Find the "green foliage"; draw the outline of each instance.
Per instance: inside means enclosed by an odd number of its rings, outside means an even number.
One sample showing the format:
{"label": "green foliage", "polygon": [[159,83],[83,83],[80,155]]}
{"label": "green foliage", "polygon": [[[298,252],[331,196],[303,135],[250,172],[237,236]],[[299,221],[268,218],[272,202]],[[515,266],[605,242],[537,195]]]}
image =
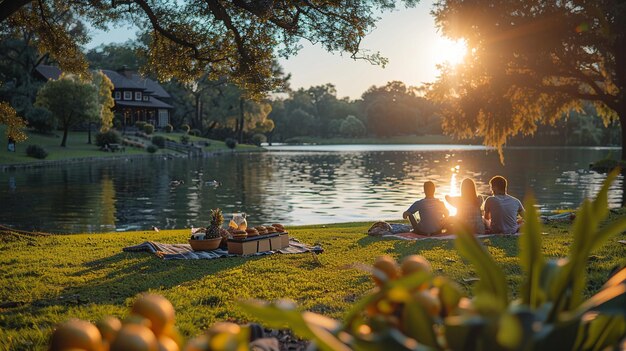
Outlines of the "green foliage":
{"label": "green foliage", "polygon": [[153,136],[151,140],[153,144],[157,146],[162,149],[165,148],[165,144],[166,138],[163,136],[155,135],[157,136]]}
{"label": "green foliage", "polygon": [[188,132],[190,136],[191,135],[194,136],[199,136],[201,135],[201,131],[198,129],[193,129]]}
{"label": "green foliage", "polygon": [[188,124],[184,124],[180,126],[181,130],[185,133],[189,133],[190,130],[190,126]]}
{"label": "green foliage", "polygon": [[350,115],[351,116],[347,116],[345,120],[341,121],[339,131],[342,135],[352,137],[359,137],[364,135],[366,131],[365,125],[359,119],[354,116]]}
{"label": "green foliage", "polygon": [[27,111],[26,117],[29,127],[32,128],[39,133],[50,133],[55,130],[57,121],[47,109],[42,108],[38,107],[35,107]]}
{"label": "green foliage", "polygon": [[626,217],[622,216],[609,223],[602,224],[609,213],[607,203],[609,186],[620,172],[616,170],[610,174],[594,200],[585,200],[578,211],[572,230],[572,241],[567,258],[546,260],[542,252],[542,230],[532,197],[526,200],[525,206],[528,210],[520,239],[520,262],[524,275],[517,300],[510,301],[507,282],[502,268],[475,236],[463,231],[457,235],[456,244],[459,254],[473,265],[479,278],[474,288],[474,296],[470,301],[458,286],[443,276],[434,276],[422,271],[396,279],[388,270],[375,265],[373,275],[382,281],[381,286],[355,304],[342,322],[308,312],[298,312],[293,305],[279,304],[245,303],[246,310],[272,327],[290,327],[301,337],[312,339],[320,350],[359,350],[363,349],[426,350],[470,349],[475,350],[599,350],[616,348],[626,336],[626,268],[621,269],[601,287],[600,291],[584,302],[583,296],[587,285],[587,268],[591,252],[603,246],[610,239],[626,230]]}
{"label": "green foliage", "polygon": [[111,144],[118,144],[122,142],[122,137],[121,135],[118,131],[110,129],[108,131],[104,132],[100,132],[95,135],[95,144],[98,146],[103,147],[104,145]]}
{"label": "green foliage", "polygon": [[158,151],[159,147],[153,144],[149,145],[146,149],[146,151],[150,153],[154,153]]}
{"label": "green foliage", "polygon": [[26,154],[30,157],[36,158],[39,159],[45,159],[48,155],[47,151],[42,147],[39,145],[28,145],[26,149]]}
{"label": "green foliage", "polygon": [[237,145],[237,140],[232,138],[227,138],[225,141],[226,146],[231,149],[234,149]]}
{"label": "green foliage", "polygon": [[191,138],[187,135],[181,135],[180,138],[180,142],[185,145],[187,145],[189,143],[190,139]]}
{"label": "green foliage", "polygon": [[114,108],[115,104],[112,94],[114,87],[110,79],[101,71],[97,71],[94,75],[93,79],[93,83],[96,87],[98,92],[97,95],[97,100],[100,107],[99,116],[99,120],[101,124],[101,131],[108,131],[113,125],[114,114],[112,110]]}
{"label": "green foliage", "polygon": [[260,133],[256,133],[252,135],[251,140],[254,145],[261,146],[261,144],[267,142],[267,138],[265,134]]}
{"label": "green foliage", "polygon": [[146,122],[144,121],[139,121],[139,120],[135,122],[135,127],[140,130],[143,131],[144,127],[146,124]]}
{"label": "green foliage", "polygon": [[147,123],[143,125],[143,130],[145,134],[149,135],[153,133],[155,128],[154,127],[152,124],[148,123]]}
{"label": "green foliage", "polygon": [[164,128],[164,129],[166,133],[170,133],[173,132],[173,126],[171,124],[167,124]]}

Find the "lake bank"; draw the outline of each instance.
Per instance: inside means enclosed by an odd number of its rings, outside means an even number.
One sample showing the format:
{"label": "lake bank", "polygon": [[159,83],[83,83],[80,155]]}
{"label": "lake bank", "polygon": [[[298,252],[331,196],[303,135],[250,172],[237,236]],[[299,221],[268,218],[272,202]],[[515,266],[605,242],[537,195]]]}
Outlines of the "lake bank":
{"label": "lake bank", "polygon": [[[352,268],[354,263],[372,264],[376,257],[387,254],[399,259],[412,254],[421,254],[430,261],[436,274],[445,274],[469,292],[476,272],[459,257],[452,240],[401,241],[370,237],[365,234],[371,223],[344,223],[340,224],[287,227],[292,236],[307,244],[319,243],[326,251],[316,257],[306,254],[236,257],[212,260],[164,261],[151,254],[122,252],[122,248],[149,240],[170,243],[186,242],[190,230],[169,230],[97,234],[55,235],[35,238],[2,236],[0,249],[8,254],[0,256],[1,273],[0,286],[0,345],[11,350],[44,350],[52,328],[58,323],[73,317],[94,321],[106,315],[125,317],[136,294],[146,291],[162,294],[172,302],[176,310],[177,326],[186,338],[197,335],[213,323],[226,320],[238,322],[254,321],[254,317],[246,315],[239,307],[237,300],[256,298],[266,300],[285,298],[295,300],[300,308],[339,319],[347,309],[374,286],[368,273]],[[522,280],[518,257],[518,237],[496,236],[481,240],[504,271],[511,291],[515,291]],[[585,295],[589,296],[599,289],[613,267],[622,261],[625,246],[616,244],[616,240],[626,240],[626,234],[621,234],[594,253],[588,269],[589,281]],[[572,240],[567,223],[553,223],[543,227],[543,252],[550,257],[564,256]],[[624,216],[623,211],[611,216]]]}

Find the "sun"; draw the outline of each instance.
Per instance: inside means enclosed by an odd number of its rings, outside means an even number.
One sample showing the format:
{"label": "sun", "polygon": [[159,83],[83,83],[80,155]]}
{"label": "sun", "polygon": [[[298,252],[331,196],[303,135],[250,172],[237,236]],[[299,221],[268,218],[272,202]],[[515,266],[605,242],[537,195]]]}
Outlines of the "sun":
{"label": "sun", "polygon": [[436,62],[439,64],[447,63],[453,66],[461,64],[464,60],[467,53],[467,46],[465,40],[459,40],[455,41],[442,37],[440,37],[435,43],[435,54]]}

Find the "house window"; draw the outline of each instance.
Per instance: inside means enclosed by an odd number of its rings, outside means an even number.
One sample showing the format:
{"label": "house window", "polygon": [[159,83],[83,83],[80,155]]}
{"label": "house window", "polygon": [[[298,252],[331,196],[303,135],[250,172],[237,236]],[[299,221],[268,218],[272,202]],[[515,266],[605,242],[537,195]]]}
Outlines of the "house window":
{"label": "house window", "polygon": [[114,94],[114,99],[117,100],[121,100],[121,92],[119,91],[115,91]]}
{"label": "house window", "polygon": [[142,93],[140,92],[135,92],[135,100],[137,101],[141,101],[142,99]]}
{"label": "house window", "polygon": [[124,100],[132,100],[132,92],[130,91],[124,91]]}
{"label": "house window", "polygon": [[158,112],[158,125],[159,127],[163,127],[167,125],[169,122],[169,115],[167,110],[165,109],[159,109]]}
{"label": "house window", "polygon": [[149,101],[149,96],[147,95],[143,95],[143,101]]}

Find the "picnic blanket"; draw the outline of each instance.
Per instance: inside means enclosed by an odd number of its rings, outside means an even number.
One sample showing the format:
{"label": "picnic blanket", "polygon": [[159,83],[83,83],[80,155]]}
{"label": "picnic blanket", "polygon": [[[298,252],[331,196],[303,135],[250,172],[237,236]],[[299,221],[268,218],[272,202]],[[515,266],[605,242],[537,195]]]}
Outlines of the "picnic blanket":
{"label": "picnic blanket", "polygon": [[[440,239],[444,240],[454,239],[456,235],[449,233],[445,233],[429,235],[418,234],[411,232],[412,227],[409,225],[394,223],[389,223],[382,221],[378,221],[372,225],[368,231],[368,235],[376,236],[384,238],[388,238],[406,240]],[[478,238],[483,238],[493,236],[519,236],[519,232],[515,234],[481,234],[475,236]]]}
{"label": "picnic blanket", "polygon": [[[146,252],[155,254],[159,257],[167,260],[174,259],[215,259],[225,257],[241,256],[242,255],[230,254],[224,249],[218,249],[210,251],[194,251],[189,244],[168,244],[150,241],[136,245],[123,248],[124,252]],[[301,243],[296,239],[290,237],[289,246],[280,250],[260,252],[249,256],[267,255],[277,253],[290,254],[311,252],[320,254],[324,251],[320,245],[311,246]]]}

